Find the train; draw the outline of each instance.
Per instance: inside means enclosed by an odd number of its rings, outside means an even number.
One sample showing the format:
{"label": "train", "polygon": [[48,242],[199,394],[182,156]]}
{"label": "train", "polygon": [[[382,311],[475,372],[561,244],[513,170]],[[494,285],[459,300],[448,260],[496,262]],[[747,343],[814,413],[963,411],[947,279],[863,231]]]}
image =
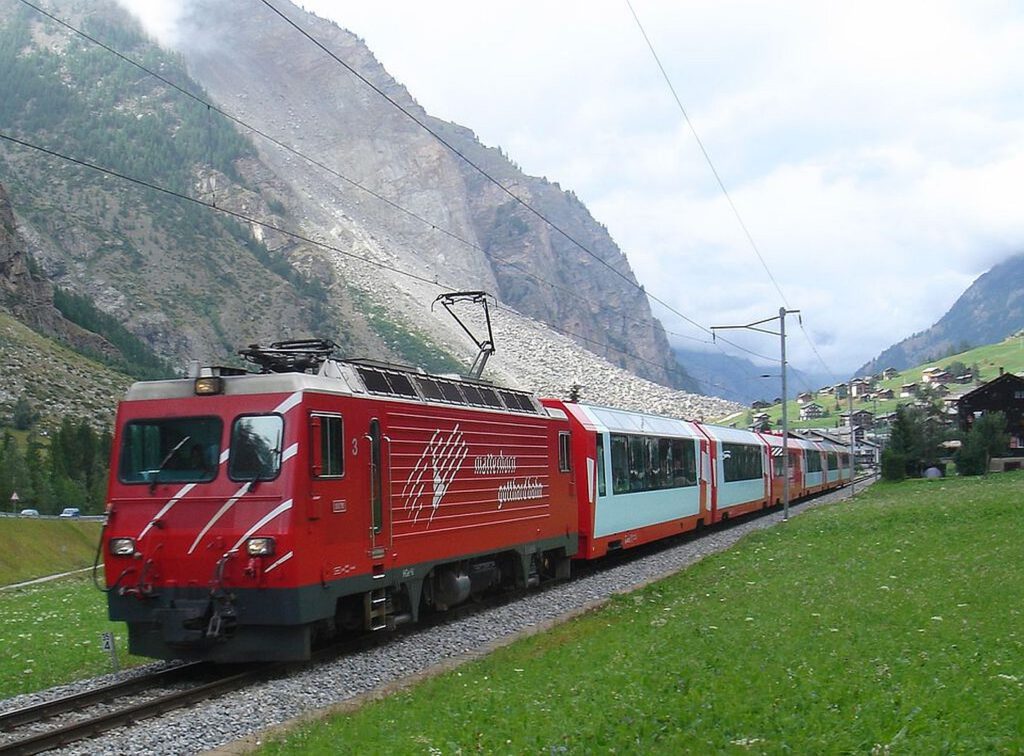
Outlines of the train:
{"label": "train", "polygon": [[[185,378],[134,383],[118,406],[102,546],[109,618],[127,624],[129,652],[153,658],[232,662],[305,660],[320,642],[345,633],[389,630],[493,592],[569,578],[573,565],[776,505],[783,501],[783,442],[778,436],[534,395],[471,378],[435,375],[416,369],[368,360],[338,360],[319,342],[283,342],[242,352],[259,370],[194,365]],[[788,440],[790,497],[795,499],[848,482],[849,452],[842,446],[793,438]]]}

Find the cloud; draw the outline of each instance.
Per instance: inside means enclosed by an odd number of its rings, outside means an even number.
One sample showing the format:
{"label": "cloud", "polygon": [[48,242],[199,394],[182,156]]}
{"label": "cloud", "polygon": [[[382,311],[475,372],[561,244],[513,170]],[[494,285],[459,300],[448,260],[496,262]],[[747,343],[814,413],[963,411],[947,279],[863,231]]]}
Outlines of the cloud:
{"label": "cloud", "polygon": [[179,22],[192,2],[184,0],[162,0],[158,3],[151,0],[115,0],[139,19],[147,33],[157,40],[164,46],[171,47],[178,41],[177,32]]}

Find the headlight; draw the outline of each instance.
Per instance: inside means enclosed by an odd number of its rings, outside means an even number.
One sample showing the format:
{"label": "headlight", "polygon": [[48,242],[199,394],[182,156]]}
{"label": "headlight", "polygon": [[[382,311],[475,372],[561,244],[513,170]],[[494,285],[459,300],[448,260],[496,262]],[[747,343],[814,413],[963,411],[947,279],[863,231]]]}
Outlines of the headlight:
{"label": "headlight", "polygon": [[254,537],[247,540],[247,553],[251,556],[270,556],[274,554],[275,546],[275,540],[271,537]]}
{"label": "headlight", "polygon": [[204,376],[195,379],[194,384],[194,393],[198,395],[212,395],[221,394],[224,389],[224,380],[219,376]]}
{"label": "headlight", "polygon": [[135,552],[135,540],[131,538],[114,538],[109,541],[110,554],[121,556],[132,556]]}

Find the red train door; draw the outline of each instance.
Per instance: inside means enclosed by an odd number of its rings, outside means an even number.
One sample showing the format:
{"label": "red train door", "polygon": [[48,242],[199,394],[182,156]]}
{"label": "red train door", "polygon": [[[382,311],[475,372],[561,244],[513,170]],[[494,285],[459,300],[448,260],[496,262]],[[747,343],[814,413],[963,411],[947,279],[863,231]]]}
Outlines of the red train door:
{"label": "red train door", "polygon": [[371,556],[376,560],[382,558],[391,543],[391,523],[390,500],[391,488],[388,480],[390,471],[388,456],[390,451],[390,439],[382,433],[380,422],[376,417],[370,420],[367,436],[370,446],[370,538]]}

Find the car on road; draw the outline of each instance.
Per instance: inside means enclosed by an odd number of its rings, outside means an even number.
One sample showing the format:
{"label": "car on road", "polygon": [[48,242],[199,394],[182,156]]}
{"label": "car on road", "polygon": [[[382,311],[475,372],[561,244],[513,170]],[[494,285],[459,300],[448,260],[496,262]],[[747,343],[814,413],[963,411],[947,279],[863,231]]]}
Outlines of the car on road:
{"label": "car on road", "polygon": [[79,508],[75,507],[69,507],[63,509],[59,516],[59,517],[64,518],[79,518],[81,513]]}
{"label": "car on road", "polygon": [[20,517],[39,517],[40,515],[39,510],[32,508],[27,508],[20,511]]}

